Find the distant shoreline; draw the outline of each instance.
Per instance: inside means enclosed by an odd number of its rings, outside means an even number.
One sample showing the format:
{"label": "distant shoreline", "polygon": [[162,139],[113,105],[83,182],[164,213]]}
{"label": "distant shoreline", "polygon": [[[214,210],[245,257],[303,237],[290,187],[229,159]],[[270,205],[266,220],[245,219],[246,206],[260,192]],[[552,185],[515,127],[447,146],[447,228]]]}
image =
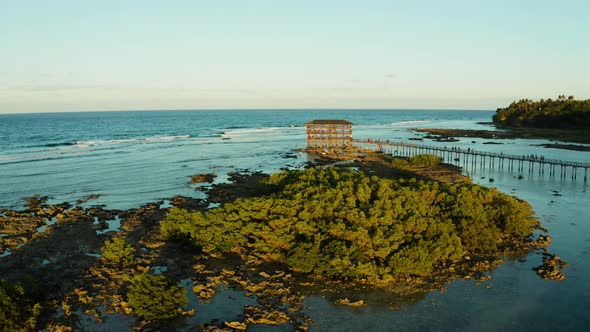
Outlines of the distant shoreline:
{"label": "distant shoreline", "polygon": [[[590,129],[571,130],[551,129],[523,128],[517,128],[505,130],[481,130],[459,129],[435,128],[414,128],[413,130],[417,132],[427,133],[432,135],[431,139],[451,139],[457,137],[473,137],[489,139],[547,139],[559,141],[586,144],[590,144]],[[588,146],[574,145],[570,144],[566,146],[562,144],[551,144],[546,147],[583,151],[588,151]]]}

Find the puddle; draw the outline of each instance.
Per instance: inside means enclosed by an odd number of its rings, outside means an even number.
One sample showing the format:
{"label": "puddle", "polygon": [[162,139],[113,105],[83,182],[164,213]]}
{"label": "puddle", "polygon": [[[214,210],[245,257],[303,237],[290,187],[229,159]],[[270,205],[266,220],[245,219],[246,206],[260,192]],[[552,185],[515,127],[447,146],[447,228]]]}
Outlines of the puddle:
{"label": "puddle", "polygon": [[119,313],[105,313],[101,311],[101,317],[104,321],[100,322],[92,315],[88,315],[80,310],[73,312],[80,318],[79,323],[80,330],[93,331],[132,331],[135,323],[135,317],[129,316]]}
{"label": "puddle", "polygon": [[116,216],[115,219],[106,221],[106,222],[108,226],[106,229],[102,230],[97,230],[96,233],[98,235],[103,234],[109,232],[113,232],[119,231],[119,229],[121,225],[121,221],[119,218],[119,216]]}
{"label": "puddle", "polygon": [[229,321],[238,320],[241,316],[246,305],[255,305],[256,301],[254,298],[245,296],[244,292],[231,289],[223,285],[216,289],[216,295],[208,301],[201,302],[192,291],[193,283],[191,279],[183,279],[180,283],[183,288],[187,291],[187,297],[189,301],[188,309],[195,309],[195,315],[191,317],[186,318],[185,325],[179,330],[186,331],[191,331],[201,323],[208,323],[215,320],[222,321]]}
{"label": "puddle", "polygon": [[222,205],[219,203],[211,203],[208,205],[208,209],[211,209],[220,207]]}
{"label": "puddle", "polygon": [[47,265],[53,263],[47,259],[45,259],[42,261],[42,265]]}
{"label": "puddle", "polygon": [[155,266],[151,268],[153,274],[158,275],[162,274],[162,273],[167,271],[168,269],[168,267],[164,266]]}
{"label": "puddle", "polygon": [[93,253],[86,253],[86,257],[87,256],[98,258],[101,257],[101,254]]}
{"label": "puddle", "polygon": [[171,202],[172,201],[167,200],[163,200],[163,202],[164,203],[160,204],[159,208],[162,209],[170,208],[172,207]]}
{"label": "puddle", "polygon": [[41,226],[38,229],[37,227],[37,232],[42,233],[43,233],[46,231],[46,227],[49,226],[53,225],[57,222],[57,218],[55,217],[50,218],[46,219],[45,225]]}
{"label": "puddle", "polygon": [[3,257],[5,257],[11,255],[11,251],[9,250],[5,250],[4,252],[0,254],[0,258]]}

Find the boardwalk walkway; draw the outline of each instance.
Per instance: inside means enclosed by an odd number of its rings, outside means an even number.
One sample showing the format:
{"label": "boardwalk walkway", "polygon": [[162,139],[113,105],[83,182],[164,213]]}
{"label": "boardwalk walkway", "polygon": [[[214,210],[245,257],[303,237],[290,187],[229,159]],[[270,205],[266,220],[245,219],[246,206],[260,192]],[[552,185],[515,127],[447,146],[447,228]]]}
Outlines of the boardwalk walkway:
{"label": "boardwalk walkway", "polygon": [[562,179],[571,176],[571,180],[576,180],[578,176],[578,171],[583,171],[583,179],[585,183],[588,181],[588,170],[590,167],[590,163],[567,161],[552,159],[547,159],[541,156],[533,155],[516,155],[512,154],[477,151],[470,148],[466,149],[462,149],[457,147],[445,147],[416,144],[409,142],[400,142],[384,141],[369,139],[359,140],[354,138],[352,145],[358,148],[368,150],[378,151],[395,156],[403,156],[410,157],[418,154],[427,153],[436,155],[442,157],[445,162],[462,165],[465,167],[480,168],[517,170],[520,173],[524,173],[525,169],[531,174],[537,169],[539,175],[544,175],[546,170],[549,176],[556,176],[556,172]]}

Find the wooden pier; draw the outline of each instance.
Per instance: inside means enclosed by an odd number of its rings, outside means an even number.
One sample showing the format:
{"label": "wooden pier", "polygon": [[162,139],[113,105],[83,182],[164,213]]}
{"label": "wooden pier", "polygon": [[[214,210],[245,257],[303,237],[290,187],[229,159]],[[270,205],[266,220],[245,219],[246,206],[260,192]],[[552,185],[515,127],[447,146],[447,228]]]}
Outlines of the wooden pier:
{"label": "wooden pier", "polygon": [[573,180],[577,180],[579,171],[583,171],[583,180],[586,184],[588,180],[588,170],[590,167],[590,163],[567,161],[552,159],[548,159],[541,156],[533,155],[516,155],[512,154],[477,151],[471,148],[445,147],[416,144],[409,142],[396,142],[367,139],[361,140],[353,139],[352,143],[354,147],[367,150],[378,151],[395,156],[409,157],[420,154],[431,154],[436,155],[442,158],[444,162],[461,166],[465,169],[485,168],[516,171],[521,175],[525,173],[532,174],[536,172],[541,176],[546,174],[552,177],[558,176],[564,179],[569,176]]}

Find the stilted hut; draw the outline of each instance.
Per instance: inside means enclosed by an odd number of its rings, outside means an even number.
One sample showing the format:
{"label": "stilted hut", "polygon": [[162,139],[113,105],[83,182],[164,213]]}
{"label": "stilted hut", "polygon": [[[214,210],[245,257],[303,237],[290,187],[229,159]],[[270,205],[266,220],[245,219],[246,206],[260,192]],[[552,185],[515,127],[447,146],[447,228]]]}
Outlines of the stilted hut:
{"label": "stilted hut", "polygon": [[306,123],[307,133],[307,150],[312,151],[332,151],[352,147],[352,123],[345,120],[314,120]]}

